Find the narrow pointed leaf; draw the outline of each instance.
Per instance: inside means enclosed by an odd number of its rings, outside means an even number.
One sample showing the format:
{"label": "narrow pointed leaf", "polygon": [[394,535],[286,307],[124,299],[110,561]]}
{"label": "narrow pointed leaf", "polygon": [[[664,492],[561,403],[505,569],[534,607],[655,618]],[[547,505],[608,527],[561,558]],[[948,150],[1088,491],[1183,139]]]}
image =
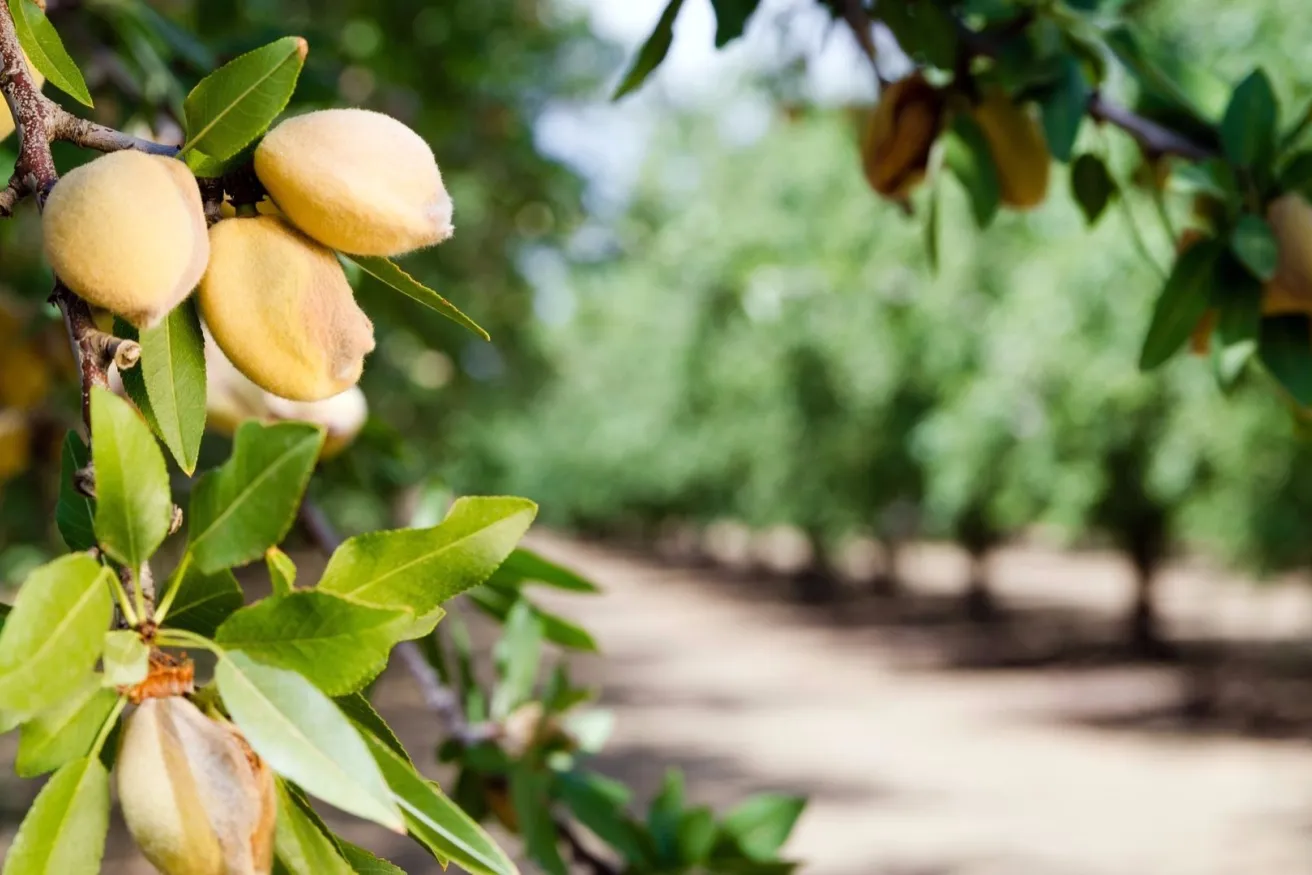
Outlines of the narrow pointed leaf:
{"label": "narrow pointed leaf", "polygon": [[153,425],[183,471],[190,475],[195,469],[206,418],[206,376],[202,333],[194,304],[187,301],[174,309],[157,327],[141,332],[139,336],[142,352],[140,364],[125,375],[139,370],[153,416]]}
{"label": "narrow pointed leaf", "polygon": [[85,443],[77,432],[70,430],[65,439],[62,452],[60,489],[55,513],[57,526],[65,543],[71,551],[85,551],[95,546],[94,517],[95,510],[93,501],[77,491],[74,485],[74,473],[87,466],[90,456]]}
{"label": "narrow pointed leaf", "polygon": [[114,690],[104,688],[98,675],[88,674],[74,693],[67,696],[51,709],[42,713],[22,726],[14,769],[20,777],[30,778],[55,770],[72,761],[88,756],[100,730],[115,705],[118,695]]}
{"label": "narrow pointed leaf", "polygon": [[669,0],[654,29],[639,51],[632,64],[613,95],[611,100],[617,100],[640,87],[647,78],[663,61],[668,53],[673,41],[673,26],[682,8],[683,0]]}
{"label": "narrow pointed leaf", "polygon": [[202,153],[209,158],[221,161],[234,156],[268,128],[287,105],[293,93],[308,50],[308,43],[301,37],[285,37],[240,56],[204,78],[189,94],[184,103],[187,138],[182,151],[190,161],[192,153]]}
{"label": "narrow pointed leaf", "polygon": [[297,800],[293,798],[282,781],[277,781],[278,810],[275,840],[275,851],[281,863],[291,875],[353,875],[353,869],[338,851],[331,839],[322,832],[314,821],[306,814]]}
{"label": "narrow pointed leaf", "polygon": [[24,819],[4,861],[2,875],[95,875],[99,872],[108,830],[109,808],[109,774],[97,758],[82,758],[63,766],[44,787]]}
{"label": "narrow pointed leaf", "polygon": [[23,585],[0,637],[0,712],[6,729],[37,715],[76,692],[102,652],[104,633],[112,619],[112,601],[108,577],[111,573],[85,554],[70,554],[33,571]]}
{"label": "narrow pointed leaf", "polygon": [[375,256],[342,255],[341,257],[357,265],[366,273],[393,289],[402,293],[468,329],[486,340],[490,340],[490,336],[484,329],[445,298],[425,286],[389,259]]}
{"label": "narrow pointed leaf", "polygon": [[602,588],[567,568],[551,561],[533,551],[520,547],[514,550],[491,577],[489,583],[498,584],[537,583],[559,589],[583,593],[600,593]]}
{"label": "narrow pointed leaf", "polygon": [[760,794],[745,801],[725,816],[721,825],[723,830],[732,836],[745,854],[753,860],[768,861],[773,859],[788,837],[806,805],[805,798],[776,794]]}
{"label": "narrow pointed leaf", "polygon": [[365,738],[405,816],[411,834],[440,859],[448,859],[464,868],[472,875],[517,875],[518,870],[487,833],[450,799],[381,741],[366,734]]}
{"label": "narrow pointed leaf", "polygon": [[418,616],[425,616],[442,602],[485,581],[509,555],[536,515],[536,505],[526,499],[507,497],[467,497],[456,500],[444,522],[433,528],[369,533],[349,539],[333,554],[318,587],[361,603],[379,606],[408,608]]}
{"label": "narrow pointed leaf", "polygon": [[345,811],[400,832],[405,823],[362,737],[332,701],[298,673],[260,664],[241,652],[229,652],[217,663],[216,678],[224,704],[255,752],[265,759],[275,771],[299,785],[306,792]]}
{"label": "narrow pointed leaf", "polygon": [[339,844],[345,857],[351,866],[356,875],[407,875],[403,870],[391,863],[376,856],[370,852],[347,841],[339,839]]}
{"label": "narrow pointed leaf", "polygon": [[82,73],[65,48],[59,35],[42,10],[33,0],[7,0],[20,44],[34,67],[52,84],[86,106],[93,107],[93,102]]}
{"label": "narrow pointed leaf", "polygon": [[1140,369],[1149,371],[1170,359],[1186,342],[1210,304],[1213,273],[1224,244],[1214,240],[1205,240],[1190,247],[1180,254],[1157,300],[1140,356]]}
{"label": "narrow pointed leaf", "polygon": [[190,547],[196,567],[206,573],[245,564],[262,557],[268,548],[280,543],[290,528],[325,437],[321,428],[302,423],[284,423],[267,426],[248,420],[236,432],[232,456],[222,467],[203,476],[194,490],[190,506]]}
{"label": "narrow pointed leaf", "polygon": [[1278,104],[1270,81],[1262,69],[1254,71],[1235,88],[1220,127],[1220,137],[1226,156],[1239,167],[1261,167],[1264,171],[1274,155],[1278,134]]}
{"label": "narrow pointed leaf", "polygon": [[97,386],[92,389],[91,409],[96,491],[94,526],[98,542],[111,557],[132,569],[138,569],[155,551],[167,535],[172,519],[172,499],[164,458],[149,428],[129,402],[116,396],[107,389]]}
{"label": "narrow pointed leaf", "polygon": [[712,0],[716,18],[716,27],[715,46],[720,48],[742,35],[748,20],[758,7],[760,0]]}
{"label": "narrow pointed leaf", "polygon": [[289,556],[277,547],[270,547],[265,554],[266,564],[270,577],[273,592],[277,595],[284,595],[294,591],[297,572],[296,566]]}
{"label": "narrow pointed leaf", "polygon": [[260,662],[298,672],[330,696],[342,696],[362,688],[378,675],[386,665],[389,652],[414,617],[407,611],[378,608],[362,605],[319,590],[306,590],[273,596],[236,612],[219,627],[216,639],[225,649],[244,652]]}
{"label": "narrow pointed leaf", "polygon": [[413,762],[399,739],[375,709],[362,692],[356,692],[345,696],[339,697],[334,700],[346,716],[350,719],[361,729],[384,743],[407,762]]}
{"label": "narrow pointed leaf", "polygon": [[167,628],[183,629],[194,632],[208,638],[212,638],[221,624],[232,614],[243,606],[244,600],[242,589],[231,572],[226,569],[208,575],[200,572],[193,563],[178,585],[179,591],[162,625]]}

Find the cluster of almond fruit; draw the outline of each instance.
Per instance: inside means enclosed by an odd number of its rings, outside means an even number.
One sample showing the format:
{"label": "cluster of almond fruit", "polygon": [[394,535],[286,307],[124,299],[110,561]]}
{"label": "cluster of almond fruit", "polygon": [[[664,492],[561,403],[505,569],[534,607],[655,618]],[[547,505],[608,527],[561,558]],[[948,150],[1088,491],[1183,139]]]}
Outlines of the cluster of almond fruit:
{"label": "cluster of almond fruit", "polygon": [[222,430],[247,417],[305,419],[326,425],[330,437],[359,428],[364,418],[364,399],[355,386],[375,342],[372,323],[357,304],[335,250],[348,255],[392,257],[440,242],[452,235],[452,204],[431,149],[416,132],[389,116],[361,109],[328,109],[287,119],[271,130],[254,152],[254,172],[273,202],[235,210],[225,203],[220,220],[208,228],[199,183],[181,160],[134,151],[111,152],[67,173],[51,191],[43,215],[44,248],[52,268],[68,287],[93,306],[114,313],[142,330],[155,326],[194,291],[206,331],[211,423]]}
{"label": "cluster of almond fruit", "polygon": [[[947,118],[950,99],[956,97],[949,88],[935,87],[918,71],[885,87],[867,125],[863,145],[863,164],[867,181],[878,194],[895,201],[905,201],[928,173],[933,148]],[[1026,106],[1017,103],[1002,89],[988,86],[974,101],[961,96],[985,140],[997,174],[999,200],[1002,205],[1021,211],[1041,205],[1047,194],[1051,157],[1042,127]]]}

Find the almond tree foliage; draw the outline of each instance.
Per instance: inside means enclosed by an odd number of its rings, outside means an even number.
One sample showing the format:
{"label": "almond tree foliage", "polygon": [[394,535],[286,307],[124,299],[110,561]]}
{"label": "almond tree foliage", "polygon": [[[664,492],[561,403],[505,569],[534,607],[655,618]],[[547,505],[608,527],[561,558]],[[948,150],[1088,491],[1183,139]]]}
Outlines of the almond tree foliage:
{"label": "almond tree foliage", "polygon": [[[1307,268],[1308,98],[1297,90],[1294,7],[1182,9],[1166,3],[1085,0],[1051,3],[1028,0],[815,0],[837,28],[848,29],[871,63],[864,74],[879,84],[879,102],[860,126],[861,165],[871,189],[919,218],[931,267],[958,245],[945,242],[945,198],[959,186],[968,196],[964,211],[982,231],[1058,199],[1074,203],[1089,226],[1106,226],[1118,212],[1147,265],[1098,256],[1123,272],[1052,276],[1048,294],[1099,278],[1088,307],[1042,311],[1104,353],[1113,334],[1121,360],[1154,371],[1191,345],[1209,359],[1215,385],[1246,399],[1243,384],[1263,383],[1302,420],[1312,399],[1308,391],[1312,274]],[[1298,519],[1303,480],[1292,467],[1301,454],[1288,439],[1254,452],[1252,475],[1230,450],[1181,423],[1170,405],[1175,374],[1155,383],[1092,369],[1012,290],[1031,253],[1018,247],[1012,264],[997,272],[997,293],[975,317],[1034,331],[1050,348],[1021,366],[1005,361],[1021,345],[1003,334],[967,353],[963,379],[938,385],[941,404],[919,428],[927,514],[979,558],[1009,530],[1050,516],[1098,527],[1128,552],[1140,582],[1131,634],[1146,651],[1158,650],[1151,608],[1151,582],[1172,541],[1194,541],[1204,520],[1219,552],[1269,568],[1299,561],[1288,521]],[[765,355],[795,353],[793,385],[809,385],[791,408],[784,401],[764,421],[786,429],[790,420],[806,422],[807,476],[791,480],[777,463],[767,476],[790,500],[774,506],[816,537],[808,493],[843,496],[843,486],[861,482],[860,466],[835,461],[834,473],[811,454],[842,460],[841,450],[825,438],[830,423],[855,421],[835,413],[836,388],[819,352],[797,351],[792,338]],[[670,0],[614,90],[619,99],[640,88],[669,52],[684,3]],[[1293,504],[1261,509],[1225,533],[1215,525],[1227,501],[1242,501],[1254,475]],[[717,47],[729,45],[767,11],[766,3],[715,1]],[[890,83],[874,35],[882,30],[914,64],[914,72]],[[698,509],[715,513],[721,483],[742,485],[742,468],[725,463],[706,481],[717,485]],[[1152,311],[1133,322],[1126,290],[1158,287]],[[1077,390],[1071,363],[1106,382],[1092,399]],[[1020,435],[1033,429],[1052,442],[1038,460]],[[682,474],[711,453],[701,446],[671,464]],[[648,472],[639,479],[668,494],[681,482]],[[722,315],[729,292],[717,286],[707,307]],[[639,491],[630,507],[676,511],[679,502],[648,505]],[[799,148],[791,177],[816,160]],[[805,214],[809,220],[834,213],[831,199]],[[752,278],[730,281],[749,305]],[[1055,491],[1035,476],[1046,471],[1070,489]],[[972,586],[972,601],[987,614],[986,589]],[[1152,251],[1163,236],[1172,250],[1167,256]],[[1268,435],[1291,430],[1263,419]],[[604,455],[620,466],[622,455],[610,448]],[[1143,207],[1156,212],[1144,232]],[[1069,475],[1056,472],[1078,458]]]}
{"label": "almond tree foliage", "polygon": [[[631,210],[613,225],[610,256],[574,264],[564,289],[575,309],[570,320],[538,329],[556,378],[537,402],[486,420],[463,458],[473,469],[461,477],[534,496],[552,521],[589,530],[654,532],[671,519],[703,525],[726,516],[758,529],[785,522],[811,533],[821,562],[849,534],[899,534],[896,521],[910,514],[920,535],[955,539],[981,559],[968,604],[982,618],[991,615],[983,558],[1003,539],[1038,530],[1069,544],[1112,543],[1132,559],[1142,595],[1127,621],[1127,637],[1146,655],[1164,654],[1152,612],[1151,583],[1172,548],[1183,547],[1258,574],[1304,566],[1307,556],[1300,525],[1310,506],[1296,423],[1254,374],[1219,392],[1208,359],[1198,355],[1155,374],[1140,373],[1135,362],[1152,301],[1124,290],[1151,284],[1156,273],[1135,245],[1128,213],[1117,209],[1090,230],[1076,205],[1056,199],[1035,216],[1003,215],[983,234],[974,227],[964,188],[943,187],[937,269],[931,272],[921,229],[852,184],[854,125],[844,114],[819,112],[782,118],[750,147],[725,146],[715,117],[685,117],[655,148]],[[1153,210],[1151,194],[1128,189],[1125,196],[1139,221]],[[1113,167],[1128,174],[1137,156],[1126,149],[1108,154]],[[703,245],[707,227],[718,228],[715,247]]]}
{"label": "almond tree foliage", "polygon": [[[389,873],[402,870],[334,834],[315,809],[322,804],[409,836],[439,864],[474,873],[515,873],[513,859],[479,824],[495,814],[542,871],[774,873],[795,868],[778,855],[804,805],[795,797],[761,794],[720,815],[687,800],[677,771],[639,817],[626,789],[588,769],[583,760],[605,742],[606,716],[584,706],[591,698],[547,647],[595,650],[587,631],[539,607],[525,590],[531,584],[592,593],[597,586],[517,545],[538,512],[532,500],[510,497],[461,497],[439,518],[338,540],[321,509],[305,498],[325,451],[325,427],[288,416],[246,420],[224,441],[200,447],[212,378],[192,301],[139,330],[93,309],[40,264],[31,226],[15,218],[4,240],[10,280],[27,288],[44,277],[51,307],[4,312],[3,426],[7,503],[53,521],[68,553],[26,569],[15,600],[0,612],[0,724],[19,734],[16,770],[23,778],[50,775],[3,859],[5,875],[100,872],[114,779],[135,839],[165,872]],[[0,89],[16,123],[14,175],[0,197],[4,214],[41,211],[63,172],[98,152],[137,151],[181,162],[197,178],[210,222],[255,211],[264,194],[251,168],[252,149],[291,104],[298,109],[369,96],[435,134],[481,117],[492,133],[452,138],[451,189],[467,198],[471,245],[435,271],[427,254],[405,268],[439,279],[457,275],[452,299],[484,302],[476,321],[403,268],[382,257],[341,256],[365,282],[361,297],[380,320],[395,313],[383,339],[455,350],[488,327],[514,332],[522,283],[507,265],[509,228],[526,208],[571,192],[571,182],[533,156],[523,119],[505,104],[558,46],[522,4],[473,4],[424,16],[424,4],[322,4],[321,8],[288,4],[48,4],[11,0],[0,12]],[[394,651],[412,670],[445,728],[439,750],[458,778],[445,790],[420,772],[367,696]],[[420,62],[427,48],[485,30],[514,31],[523,62],[484,78],[453,52],[441,78]],[[415,476],[417,454],[432,444],[363,438],[349,456],[364,461],[342,480],[381,491]],[[461,596],[503,625],[491,679],[476,672],[467,628],[443,606]],[[377,67],[306,63],[306,39],[287,35],[288,14],[313,17],[321,34],[356,60],[381,52]],[[305,580],[281,546],[298,525],[329,557],[319,581]],[[47,343],[48,315],[57,312],[72,344],[71,361]],[[267,574],[271,595],[249,601],[234,570]],[[412,395],[383,410],[418,430],[420,399]],[[477,95],[430,106],[419,97],[436,80],[451,93]],[[74,100],[123,123],[123,131],[74,114]],[[41,550],[44,532],[18,526],[6,536]],[[213,670],[198,678],[187,651],[212,654]],[[446,319],[461,333],[425,332]],[[38,75],[63,96],[43,98]],[[524,189],[497,193],[522,177]]]}

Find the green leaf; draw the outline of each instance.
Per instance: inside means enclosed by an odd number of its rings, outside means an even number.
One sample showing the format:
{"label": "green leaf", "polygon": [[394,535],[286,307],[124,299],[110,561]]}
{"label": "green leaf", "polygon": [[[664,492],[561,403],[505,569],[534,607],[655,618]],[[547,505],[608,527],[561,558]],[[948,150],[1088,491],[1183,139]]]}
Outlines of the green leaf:
{"label": "green leaf", "polygon": [[878,8],[878,19],[893,32],[901,49],[913,58],[926,64],[944,69],[951,69],[956,61],[958,42],[957,24],[949,14],[935,3],[903,3],[886,3]]}
{"label": "green leaf", "polygon": [[1101,158],[1091,154],[1085,153],[1076,158],[1072,165],[1070,178],[1073,195],[1090,226],[1096,222],[1117,192],[1115,183]]}
{"label": "green leaf", "polygon": [[231,572],[226,568],[212,574],[204,574],[192,564],[187,570],[179,585],[179,591],[162,625],[167,628],[184,629],[212,639],[218,628],[229,616],[242,607],[244,600],[242,589]]}
{"label": "green leaf", "polygon": [[440,859],[447,859],[461,866],[473,875],[517,875],[517,868],[484,830],[438,789],[436,785],[422,777],[409,763],[376,738],[366,734],[365,738],[396,800],[404,812],[406,822],[412,835]]}
{"label": "green leaf", "polygon": [[100,730],[115,706],[118,696],[117,692],[103,687],[99,675],[87,674],[75,692],[61,699],[53,708],[40,714],[22,726],[14,770],[20,777],[32,778],[59,768],[72,761],[89,755]]}
{"label": "green leaf", "polygon": [[505,561],[489,579],[487,583],[499,585],[512,585],[520,583],[538,583],[558,589],[583,593],[598,593],[602,590],[598,585],[582,577],[572,570],[550,561],[533,551],[520,547],[512,551]]}
{"label": "green leaf", "polygon": [[445,298],[425,286],[389,259],[383,257],[348,255],[342,254],[339,258],[356,264],[363,271],[393,289],[402,293],[471,331],[485,340],[490,340],[490,336],[484,329]]}
{"label": "green leaf", "polygon": [[1252,168],[1265,167],[1273,160],[1278,133],[1278,105],[1270,81],[1260,68],[1255,70],[1235,88],[1220,127],[1220,139],[1226,156],[1237,166]]}
{"label": "green leaf", "polygon": [[678,833],[684,806],[684,776],[679,770],[672,768],[666,772],[661,790],[651,802],[648,810],[647,823],[648,830],[655,844],[659,861],[670,867],[676,866],[679,862]]}
{"label": "green leaf", "polygon": [[324,834],[288,791],[280,779],[277,783],[278,811],[275,838],[275,851],[281,863],[291,875],[354,875],[352,868],[334,845],[333,841]]}
{"label": "green leaf", "polygon": [[425,616],[441,603],[485,581],[509,555],[536,515],[536,505],[526,499],[507,497],[466,497],[457,500],[443,522],[434,528],[367,533],[347,540],[332,556],[317,588],[363,603],[381,607],[408,608],[418,616]]}
{"label": "green leaf", "polygon": [[1136,79],[1200,123],[1211,126],[1213,122],[1198,106],[1196,102],[1149,57],[1132,31],[1126,25],[1118,25],[1105,34],[1106,45]]}
{"label": "green leaf", "polygon": [[685,810],[678,826],[677,839],[681,861],[687,864],[704,863],[709,856],[714,847],[717,834],[717,828],[712,811],[704,805]]}
{"label": "green leaf", "polygon": [[362,692],[355,692],[346,696],[335,698],[335,702],[347,717],[353,721],[357,726],[384,743],[407,762],[412,762],[409,755],[396,735],[374,708]]}
{"label": "green leaf", "polygon": [[389,651],[399,641],[398,634],[414,620],[408,611],[376,608],[348,601],[330,593],[314,590],[304,590],[284,595],[276,595],[237,611],[218,628],[216,639],[226,650],[242,651],[262,663],[296,671],[331,696],[342,696],[362,688],[377,676],[386,665]]}
{"label": "green leaf", "polygon": [[588,631],[570,621],[541,609],[514,590],[488,585],[468,591],[467,596],[476,607],[498,620],[504,621],[517,603],[528,604],[541,626],[544,639],[568,648],[590,652],[597,652],[599,648],[595,639]]}
{"label": "green leaf", "polygon": [[1305,198],[1312,194],[1312,151],[1303,151],[1293,155],[1284,165],[1279,175],[1278,187],[1280,191],[1301,193]]}
{"label": "green leaf", "polygon": [[66,435],[62,452],[60,489],[55,515],[60,534],[71,551],[85,551],[95,546],[94,519],[95,508],[92,500],[78,492],[74,486],[74,475],[76,471],[86,467],[90,458],[86,445],[76,431],[70,430]]}
{"label": "green leaf", "polygon": [[1143,346],[1139,362],[1141,370],[1152,370],[1172,357],[1186,342],[1209,306],[1215,265],[1222,251],[1223,244],[1212,238],[1195,244],[1179,255],[1158,299]]}
{"label": "green leaf", "polygon": [[1237,183],[1233,168],[1221,158],[1213,158],[1201,162],[1181,163],[1172,170],[1171,181],[1191,191],[1204,193],[1224,201],[1234,197],[1237,192]]}
{"label": "green leaf", "polygon": [[190,504],[190,547],[195,565],[201,572],[212,573],[224,568],[245,564],[262,557],[267,549],[281,542],[292,525],[325,436],[322,428],[292,421],[268,426],[250,420],[238,427],[231,457],[223,466],[203,476],[196,485]]}
{"label": "green leaf", "polygon": [[773,860],[788,837],[806,805],[805,798],[779,794],[760,794],[745,801],[726,815],[721,824],[722,830],[734,838],[740,849],[751,859],[763,862]]}
{"label": "green leaf", "polygon": [[299,37],[285,37],[238,57],[204,78],[187,96],[184,105],[187,139],[181,151],[191,162],[193,153],[202,153],[209,158],[221,161],[235,155],[269,127],[286,106],[294,91],[308,48],[306,41]]}
{"label": "green leaf", "polygon": [[339,843],[346,859],[350,864],[356,875],[407,875],[404,871],[387,861],[379,858],[368,851],[344,840],[339,839]]}
{"label": "green leaf", "polygon": [[7,0],[19,42],[31,63],[48,81],[81,103],[89,107],[94,105],[81,71],[66,50],[56,30],[33,0]]}
{"label": "green leaf", "polygon": [[548,772],[535,770],[526,764],[520,763],[510,773],[510,796],[519,824],[519,830],[524,839],[528,856],[550,875],[569,875],[568,869],[560,853],[556,827],[552,816],[550,791],[553,776]]}
{"label": "green leaf", "polygon": [[673,27],[683,5],[683,0],[669,0],[654,29],[640,49],[632,64],[612,96],[612,100],[617,100],[637,89],[664,60],[673,42]]}
{"label": "green leaf", "polygon": [[716,48],[720,48],[742,35],[748,20],[757,9],[760,0],[712,0],[717,22],[715,41]]}
{"label": "green leaf", "polygon": [[23,821],[4,861],[2,875],[97,875],[100,870],[108,828],[110,801],[108,772],[97,758],[82,758],[62,766],[43,788]]}
{"label": "green leaf", "polygon": [[1263,318],[1259,349],[1260,359],[1267,370],[1294,402],[1304,408],[1312,407],[1312,334],[1307,317],[1300,315]]}
{"label": "green leaf", "polygon": [[526,601],[520,600],[509,612],[502,637],[497,641],[494,651],[498,681],[492,700],[491,713],[493,719],[503,719],[517,707],[531,698],[539,669],[542,639],[542,624]]}
{"label": "green leaf", "polygon": [[172,519],[172,499],[164,458],[149,429],[129,402],[116,396],[106,388],[93,386],[91,400],[91,410],[96,491],[94,527],[98,542],[108,555],[135,571],[152,555],[167,535]]}
{"label": "green leaf", "polygon": [[104,640],[103,665],[104,674],[102,682],[105,687],[110,688],[135,685],[145,680],[149,670],[149,658],[150,648],[134,630],[112,630],[105,633]]}
{"label": "green leaf", "polygon": [[938,176],[928,182],[928,189],[924,230],[926,255],[931,275],[937,274],[940,264],[940,232],[941,214]]}
{"label": "green leaf", "polygon": [[191,476],[195,469],[206,419],[206,375],[202,332],[194,304],[188,300],[177,307],[158,326],[139,333],[142,355],[138,367],[124,373],[126,385],[128,373],[139,372],[150,404],[152,424],[184,472]]}
{"label": "green leaf", "polygon": [[1218,382],[1224,389],[1232,386],[1258,348],[1260,342],[1262,285],[1234,255],[1226,253],[1217,264],[1213,301],[1218,310],[1217,323],[1213,333],[1212,360]]}
{"label": "green leaf", "polygon": [[[127,370],[120,370],[119,375],[129,399],[146,420],[151,429],[157,436],[161,432],[155,416],[145,384],[142,367],[138,366]],[[113,320],[113,332],[116,337],[139,342],[139,331],[135,326],[116,315]]]}
{"label": "green leaf", "polygon": [[1044,133],[1051,153],[1058,161],[1065,162],[1070,160],[1080,127],[1085,115],[1091,90],[1078,62],[1074,57],[1067,55],[1062,58],[1060,76],[1054,85],[1046,91],[1040,103]]}
{"label": "green leaf", "polygon": [[305,791],[349,813],[400,831],[405,824],[369,751],[358,732],[331,700],[298,673],[260,664],[241,652],[229,652],[217,663],[216,680],[225,706],[255,752],[265,759],[275,771],[302,787]]}
{"label": "green leaf", "polygon": [[958,114],[949,133],[944,138],[944,161],[962,183],[969,197],[973,216],[979,228],[985,228],[989,226],[998,212],[1000,201],[1000,188],[995,165],[987,141],[978,125],[968,114]]}
{"label": "green leaf", "polygon": [[598,775],[580,772],[571,772],[558,776],[556,788],[558,795],[578,820],[607,844],[614,848],[630,863],[644,865],[652,862],[644,845],[640,826],[623,810],[629,799],[627,787]]}
{"label": "green leaf", "polygon": [[1268,281],[1274,277],[1277,269],[1279,256],[1278,245],[1274,233],[1266,221],[1260,217],[1252,214],[1244,214],[1239,219],[1230,236],[1230,248],[1239,261],[1259,280]]}
{"label": "green leaf", "polygon": [[100,655],[104,641],[103,634],[112,620],[112,600],[108,576],[114,572],[104,569],[87,554],[69,554],[31,572],[19,592],[11,614],[0,633],[0,711],[7,729],[51,708],[78,690]]}
{"label": "green leaf", "polygon": [[266,565],[270,576],[272,589],[275,595],[285,595],[294,591],[297,572],[296,566],[289,556],[277,547],[270,547],[265,553]]}

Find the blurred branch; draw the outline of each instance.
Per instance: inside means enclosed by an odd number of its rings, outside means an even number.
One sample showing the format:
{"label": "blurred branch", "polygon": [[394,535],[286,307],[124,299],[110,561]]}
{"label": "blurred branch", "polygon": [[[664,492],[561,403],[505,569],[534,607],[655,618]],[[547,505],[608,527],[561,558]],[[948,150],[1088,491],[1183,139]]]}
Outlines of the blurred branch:
{"label": "blurred branch", "polygon": [[569,849],[574,860],[581,865],[588,867],[593,875],[620,875],[621,871],[617,866],[593,853],[576,833],[568,822],[562,819],[558,819],[553,822],[561,839]]}
{"label": "blurred branch", "polygon": [[1157,155],[1175,155],[1196,161],[1206,160],[1215,156],[1211,151],[1194,143],[1184,136],[1109,100],[1098,90],[1090,96],[1087,109],[1089,116],[1096,121],[1108,123],[1125,131],[1148,152]]}

